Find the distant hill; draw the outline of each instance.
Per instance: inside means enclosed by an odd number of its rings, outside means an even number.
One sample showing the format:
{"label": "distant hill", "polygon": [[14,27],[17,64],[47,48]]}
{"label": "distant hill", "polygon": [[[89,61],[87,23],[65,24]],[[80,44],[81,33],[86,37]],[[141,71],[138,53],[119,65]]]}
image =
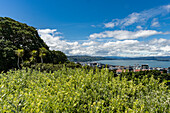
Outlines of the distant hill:
{"label": "distant hill", "polygon": [[105,60],[114,60],[115,58],[99,57],[97,55],[96,57],[94,56],[95,57],[91,56],[67,56],[69,61],[76,62],[85,62],[92,61]]}
{"label": "distant hill", "polygon": [[170,61],[170,56],[158,56],[144,57],[119,57],[115,56],[117,57],[113,56],[108,57],[106,58],[112,58],[124,60],[152,60],[165,61]]}
{"label": "distant hill", "polygon": [[37,30],[33,27],[23,23],[18,22],[13,19],[6,17],[0,17],[0,71],[9,69],[17,67],[17,57],[15,53],[15,50],[19,49],[23,49],[24,51],[23,61],[29,60],[30,56],[31,58],[30,52],[33,50],[37,50],[37,56],[36,54],[37,62],[40,62],[39,53],[39,48],[45,48],[47,51],[45,59],[44,57],[44,62],[49,63],[54,63],[65,62],[67,58],[65,54],[59,51],[50,51],[48,46],[46,44],[40,37],[38,34]]}
{"label": "distant hill", "polygon": [[125,57],[111,56],[106,57],[92,56],[68,56],[68,58],[70,61],[77,62],[86,62],[91,61],[106,60],[150,60],[165,61],[170,61],[170,56],[166,56],[152,57],[132,57],[134,58],[129,57]]}

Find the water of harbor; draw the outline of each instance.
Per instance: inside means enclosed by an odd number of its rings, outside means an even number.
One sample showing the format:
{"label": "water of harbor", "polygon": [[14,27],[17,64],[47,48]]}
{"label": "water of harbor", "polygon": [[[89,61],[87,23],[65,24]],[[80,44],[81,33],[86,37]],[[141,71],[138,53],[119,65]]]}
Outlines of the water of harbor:
{"label": "water of harbor", "polygon": [[157,67],[166,68],[170,67],[170,61],[164,61],[150,60],[102,60],[98,61],[93,61],[96,62],[104,64],[116,65],[123,66],[130,66],[128,65],[132,66],[137,65],[148,64],[150,68],[151,67]]}

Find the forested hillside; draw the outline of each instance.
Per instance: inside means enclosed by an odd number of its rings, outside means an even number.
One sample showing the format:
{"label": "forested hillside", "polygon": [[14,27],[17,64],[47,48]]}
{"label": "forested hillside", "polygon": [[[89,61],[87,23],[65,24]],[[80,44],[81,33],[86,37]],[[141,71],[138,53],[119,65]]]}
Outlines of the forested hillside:
{"label": "forested hillside", "polygon": [[[48,63],[62,63],[68,60],[67,59],[67,58],[63,52],[59,51],[50,51],[48,46],[46,44],[39,36],[36,29],[33,27],[26,25],[28,24],[21,23],[10,18],[6,17],[0,17],[0,62],[0,71],[18,67],[17,64],[18,60],[20,60],[19,65],[24,64],[24,62],[31,63],[31,61],[42,62],[42,61]],[[20,54],[22,53],[23,55]],[[16,53],[17,51],[17,55]]]}

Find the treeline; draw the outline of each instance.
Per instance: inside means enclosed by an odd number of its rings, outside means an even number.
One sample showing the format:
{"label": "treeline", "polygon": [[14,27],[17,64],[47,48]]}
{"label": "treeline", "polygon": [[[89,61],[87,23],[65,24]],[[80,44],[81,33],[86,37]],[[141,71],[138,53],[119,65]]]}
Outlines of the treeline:
{"label": "treeline", "polygon": [[[31,51],[30,53],[31,57],[27,60],[23,61],[23,58],[22,58],[24,55],[24,50],[22,49],[15,50],[15,52],[18,57],[18,68],[20,68],[20,64],[25,67],[29,67],[34,64],[35,66],[37,63],[41,63],[39,62],[44,63],[59,64],[64,64],[62,63],[68,62],[66,55],[63,52],[59,51],[48,51],[43,47],[38,49],[40,50],[39,51],[35,50]],[[20,60],[20,59],[22,59],[21,63]]]}
{"label": "treeline", "polygon": [[63,52],[59,51],[52,51],[48,50],[48,51],[43,47],[38,50],[32,50],[30,53],[30,57],[26,58],[24,56],[25,52],[24,49],[16,49],[15,47],[16,50],[9,48],[9,44],[7,48],[1,48],[0,46],[0,71],[6,71],[10,69],[15,68],[21,69],[21,67],[30,67],[32,65],[36,65],[38,63],[45,63],[58,64],[62,64],[68,62],[66,55]]}

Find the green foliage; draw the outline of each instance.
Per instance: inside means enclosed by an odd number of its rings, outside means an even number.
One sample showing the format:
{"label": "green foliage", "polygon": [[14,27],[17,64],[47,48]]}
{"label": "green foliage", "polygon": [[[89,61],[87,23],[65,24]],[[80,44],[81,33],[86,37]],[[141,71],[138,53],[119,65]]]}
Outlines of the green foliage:
{"label": "green foliage", "polygon": [[30,52],[31,56],[30,58],[30,62],[35,64],[37,60],[36,58],[37,54],[37,50],[34,50]]}
{"label": "green foliage", "polygon": [[17,62],[19,70],[20,68],[20,63],[19,59],[22,58],[22,62],[23,64],[23,58],[22,57],[24,56],[24,50],[22,49],[17,49],[19,50],[15,50],[15,53],[18,57],[18,64]]}
{"label": "green foliage", "polygon": [[[50,73],[42,72],[29,69],[28,70],[14,71],[8,71],[10,72],[0,74],[0,112],[28,112],[32,113],[45,112],[73,112],[71,113],[77,112],[81,113],[88,112],[98,112],[96,113],[105,112],[122,112],[131,113],[135,112],[161,113],[165,112],[168,113],[170,110],[170,92],[164,82],[160,83],[152,77],[148,78],[146,75],[140,79],[134,80],[129,80],[125,77],[114,77],[112,72],[110,72],[106,69],[102,69],[100,73],[96,68],[95,75],[93,70],[88,71],[85,69],[79,68],[75,69],[65,68],[65,67],[60,70]],[[134,81],[140,81],[137,83]]]}
{"label": "green foliage", "polygon": [[39,48],[39,52],[40,50],[39,55],[39,56],[41,59],[41,63],[43,63],[43,59],[46,55],[47,51],[48,52],[46,48],[42,47],[43,48]]}
{"label": "green foliage", "polygon": [[2,46],[0,47],[1,51],[0,56],[4,58],[1,59],[0,66],[0,72],[3,71],[5,71],[12,68],[17,68],[17,55],[15,55],[15,50],[19,49],[23,49],[25,53],[24,54],[22,58],[24,59],[22,60],[27,60],[30,58],[30,54],[29,53],[33,50],[37,50],[42,47],[48,49],[48,47],[44,42],[39,36],[36,29],[32,27],[22,23],[16,21],[10,18],[6,17],[0,17],[0,42]]}
{"label": "green foliage", "polygon": [[17,49],[19,50],[15,50],[16,55],[19,57],[23,57],[24,53],[24,50],[22,49]]}
{"label": "green foliage", "polygon": [[29,52],[33,50],[37,50],[42,47],[46,47],[44,48],[48,49],[48,47],[44,42],[39,36],[36,29],[33,27],[27,25],[23,23],[18,22],[10,18],[6,17],[0,17],[0,38],[11,41],[13,44],[14,45],[18,48],[23,48],[26,52],[30,53]]}
{"label": "green foliage", "polygon": [[[147,71],[133,72],[125,72],[121,73],[120,77],[125,77],[129,80],[136,79],[140,78],[139,79],[143,78],[143,76],[147,75],[149,79],[152,75],[154,78],[155,79],[159,79],[160,81],[161,82],[165,80],[170,80],[170,74],[165,74],[167,73],[161,74],[161,72],[157,70],[149,70],[151,71]],[[167,83],[170,84],[170,82]]]}
{"label": "green foliage", "polygon": [[81,64],[76,64],[72,62],[68,62],[70,63],[59,64],[45,63],[39,63],[35,66],[36,65],[31,65],[32,68],[38,70],[42,71],[42,72],[46,71],[47,72],[52,72],[60,70],[64,67],[69,68],[75,69],[76,68],[81,68],[82,67]]}
{"label": "green foliage", "polygon": [[[18,64],[18,68],[20,68],[21,62],[17,63],[17,55],[20,55],[21,55],[21,51],[18,51],[23,49],[24,53],[25,54],[22,54],[22,57],[18,56],[18,59],[23,59],[23,61],[22,63],[26,61],[34,62],[35,64],[35,61],[41,63],[39,62],[43,62],[43,58],[45,63],[52,63],[54,62],[55,64],[59,63],[63,63],[67,61],[67,58],[64,53],[63,53],[59,51],[50,51],[49,48],[39,36],[37,31],[35,28],[19,22],[7,17],[0,17],[0,59],[0,72],[2,71],[6,71],[9,69],[13,68],[17,68],[17,64]],[[30,54],[33,51],[37,51],[36,57],[34,54],[34,56]],[[16,56],[14,50],[18,50],[17,54]]]}
{"label": "green foliage", "polygon": [[2,39],[0,39],[0,73],[3,69],[3,71],[7,71],[7,69],[10,69],[14,67],[17,67],[17,56],[15,55],[15,51],[13,51],[17,49],[16,46],[13,45],[11,41],[6,40]]}
{"label": "green foliage", "polygon": [[67,58],[67,57],[63,52],[59,51],[53,51],[55,50],[49,52],[52,54],[50,55],[52,60],[52,63],[55,64],[64,63],[68,61]]}

